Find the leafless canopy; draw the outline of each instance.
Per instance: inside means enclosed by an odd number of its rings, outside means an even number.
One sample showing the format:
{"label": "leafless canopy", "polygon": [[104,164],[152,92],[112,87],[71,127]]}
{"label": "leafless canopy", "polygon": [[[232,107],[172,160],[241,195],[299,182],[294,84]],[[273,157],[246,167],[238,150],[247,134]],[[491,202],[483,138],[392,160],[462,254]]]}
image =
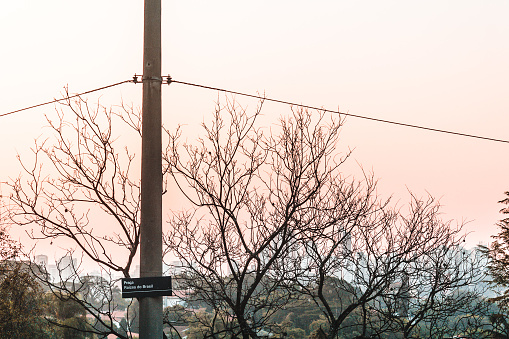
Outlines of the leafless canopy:
{"label": "leafless canopy", "polygon": [[[261,106],[251,115],[233,102],[227,102],[226,106],[217,105],[212,124],[203,124],[204,136],[194,145],[180,142],[180,131],[169,135],[170,142],[164,157],[169,171],[183,194],[194,207],[173,216],[165,239],[168,251],[182,262],[186,272],[179,278],[192,295],[189,299],[213,310],[213,317],[201,323],[209,328],[202,335],[212,335],[220,329],[233,335],[254,336],[263,328],[269,328],[271,317],[282,308],[301,297],[311,301],[323,312],[329,326],[327,334],[331,339],[352,323],[345,319],[358,316],[357,326],[364,335],[393,331],[409,334],[420,321],[425,321],[438,303],[444,304],[445,296],[457,294],[459,289],[476,283],[481,277],[474,274],[479,265],[479,258],[457,262],[463,239],[460,228],[440,220],[439,204],[431,197],[423,200],[412,195],[408,210],[403,212],[377,196],[375,180],[368,174],[358,181],[344,177],[341,166],[349,154],[339,155],[337,149],[342,121],[336,116],[329,119],[321,112],[310,112],[298,107],[269,132],[255,127]],[[456,304],[440,314],[451,314],[460,307]],[[407,321],[410,311],[415,312],[411,322]]]}
{"label": "leafless canopy", "polygon": [[[139,115],[131,108],[125,106],[106,108],[78,97],[63,102],[58,108],[56,119],[47,118],[51,136],[37,139],[33,150],[33,163],[26,159],[19,159],[24,172],[11,184],[12,192],[11,200],[16,206],[11,217],[15,224],[32,227],[31,237],[36,240],[45,240],[80,256],[99,265],[105,274],[116,273],[128,278],[139,244],[140,184],[133,165],[137,165],[132,151],[122,145],[117,148],[117,138],[128,138],[113,127],[123,122],[122,126],[128,125],[127,132],[139,138],[140,130]],[[114,308],[112,304],[96,306],[84,300],[84,291],[75,292],[83,286],[78,267],[72,267],[74,279],[45,280],[46,285],[57,294],[73,299],[95,316],[97,321],[105,324],[101,317]],[[111,303],[111,287],[100,288],[105,294],[103,300]],[[115,333],[110,321],[109,328],[104,327],[102,334]]]}
{"label": "leafless canopy", "polygon": [[[169,251],[183,262],[188,272],[182,277],[196,298],[215,310],[217,320],[235,334],[241,333],[245,337],[255,335],[268,321],[271,315],[297,296],[295,287],[297,279],[304,278],[305,259],[302,252],[308,239],[320,248],[320,241],[339,240],[347,235],[348,225],[377,212],[372,196],[374,184],[370,179],[363,185],[349,181],[340,173],[340,167],[348,155],[339,156],[337,151],[339,132],[342,122],[337,116],[327,118],[322,112],[312,112],[299,108],[293,109],[290,117],[282,119],[268,134],[255,126],[261,106],[251,116],[233,102],[227,102],[226,107],[218,106],[211,125],[204,124],[204,137],[195,145],[179,144],[179,132],[171,136],[165,158],[170,172],[182,192],[195,207],[173,216],[169,233],[165,238]],[[211,323],[210,335],[215,324]]]}
{"label": "leafless canopy", "polygon": [[[467,305],[468,295],[459,290],[476,283],[479,258],[463,255],[461,228],[441,221],[438,204],[433,198],[419,199],[412,195],[408,210],[396,209],[378,196],[373,175],[365,174],[359,182],[344,174],[343,165],[350,153],[339,153],[339,133],[343,123],[339,116],[293,108],[289,116],[280,118],[278,125],[263,129],[258,127],[263,101],[251,114],[234,101],[227,100],[224,106],[218,103],[210,124],[204,123],[202,136],[194,143],[183,142],[182,131],[167,132],[168,144],[163,154],[163,174],[173,179],[189,208],[172,214],[164,240],[166,255],[179,258],[182,270],[175,278],[188,303],[197,307],[185,311],[186,321],[198,322],[202,337],[219,335],[257,337],[264,331],[283,334],[283,328],[272,321],[278,312],[295,301],[308,301],[321,311],[328,326],[324,333],[331,339],[350,326],[355,326],[363,336],[399,332],[407,338],[419,322],[450,314]],[[128,278],[139,244],[140,184],[134,169],[135,157],[127,148],[117,149],[118,139],[127,137],[114,131],[114,121],[123,122],[136,137],[141,133],[139,114],[126,107],[107,109],[78,98],[63,105],[55,120],[48,120],[52,137],[37,141],[33,150],[34,162],[22,161],[24,172],[12,185],[12,200],[17,207],[13,220],[20,225],[37,225],[32,238],[59,242],[64,239],[86,258],[99,264],[105,272],[117,272]],[[112,285],[80,277],[77,269],[74,281],[46,282],[56,292],[63,292],[92,314],[104,330],[92,332],[126,337],[111,325],[111,312],[115,310]],[[192,311],[204,306],[208,314]],[[73,113],[69,120],[63,110]],[[455,305],[441,309],[436,305]]]}

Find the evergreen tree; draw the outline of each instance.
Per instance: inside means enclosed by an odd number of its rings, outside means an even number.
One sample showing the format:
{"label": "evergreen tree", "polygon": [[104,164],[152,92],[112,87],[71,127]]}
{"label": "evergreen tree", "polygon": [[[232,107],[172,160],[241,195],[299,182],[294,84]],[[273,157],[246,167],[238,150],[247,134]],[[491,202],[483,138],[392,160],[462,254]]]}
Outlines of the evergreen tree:
{"label": "evergreen tree", "polygon": [[17,261],[4,261],[0,263],[0,338],[49,338],[50,331],[48,322],[44,319],[44,296],[39,285],[31,273],[30,269],[23,262]]}
{"label": "evergreen tree", "polygon": [[[505,289],[500,295],[492,299],[494,301],[498,303],[499,307],[507,312],[509,305],[509,217],[505,217],[497,224],[500,229],[499,233],[492,237],[496,240],[488,247],[483,247],[484,252],[486,253],[489,260],[488,267],[490,273],[492,277],[492,283],[493,283]],[[506,197],[498,202],[505,206],[499,211],[505,215],[509,215],[509,191],[505,192]]]}

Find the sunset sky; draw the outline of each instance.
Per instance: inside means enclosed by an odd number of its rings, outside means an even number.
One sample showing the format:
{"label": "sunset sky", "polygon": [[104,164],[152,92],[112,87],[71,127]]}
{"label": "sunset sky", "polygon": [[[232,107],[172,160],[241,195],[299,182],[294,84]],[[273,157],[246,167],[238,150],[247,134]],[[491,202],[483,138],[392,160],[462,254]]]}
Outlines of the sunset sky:
{"label": "sunset sky", "polygon": [[[399,1],[168,1],[163,1],[163,72],[178,80],[255,94],[264,93],[268,97],[383,119],[505,140],[509,140],[509,0]],[[17,0],[0,2],[0,43],[1,49],[0,114],[60,97],[64,86],[68,85],[71,92],[80,92],[122,81],[142,72],[143,0],[122,0],[56,1]],[[360,166],[379,179],[379,194],[403,206],[409,199],[409,190],[422,198],[428,193],[441,200],[444,220],[467,221],[468,245],[491,241],[489,237],[497,232],[500,206],[497,202],[509,188],[509,144],[424,131],[347,117],[338,151],[355,150],[346,169],[357,176]],[[34,139],[44,132],[44,114],[53,115],[54,105],[0,117],[0,182],[16,176],[20,170],[15,155],[27,156]],[[200,122],[209,120],[218,92],[174,84],[163,87],[163,119],[170,130],[180,124],[195,130]],[[141,85],[125,84],[88,97],[108,106],[123,101],[141,107]],[[264,120],[269,125],[291,110],[277,103],[264,106]],[[256,101],[235,97],[241,105],[254,108]]]}

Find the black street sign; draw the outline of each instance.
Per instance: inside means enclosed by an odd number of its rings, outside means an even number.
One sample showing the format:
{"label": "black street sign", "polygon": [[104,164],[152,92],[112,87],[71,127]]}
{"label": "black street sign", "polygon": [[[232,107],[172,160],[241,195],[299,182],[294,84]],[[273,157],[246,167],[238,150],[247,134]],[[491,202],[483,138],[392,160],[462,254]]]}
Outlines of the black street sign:
{"label": "black street sign", "polygon": [[169,296],[172,294],[171,277],[146,277],[142,278],[122,278],[122,298],[135,298],[146,297]]}

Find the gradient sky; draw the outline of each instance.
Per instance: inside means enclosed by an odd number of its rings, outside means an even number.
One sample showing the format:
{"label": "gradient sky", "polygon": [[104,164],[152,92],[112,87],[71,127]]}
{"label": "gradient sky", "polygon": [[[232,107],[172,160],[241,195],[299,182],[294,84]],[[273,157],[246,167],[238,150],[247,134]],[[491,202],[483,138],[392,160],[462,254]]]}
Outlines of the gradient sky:
{"label": "gradient sky", "polygon": [[[509,1],[402,1],[168,1],[163,1],[163,74],[171,74],[174,79],[251,93],[264,92],[269,97],[384,119],[509,140]],[[61,89],[68,84],[71,92],[80,92],[128,79],[142,71],[143,4],[141,0],[40,1],[18,0],[0,3],[0,60],[2,80],[0,84],[0,114],[60,97]],[[341,150],[355,149],[347,169],[358,174],[360,165],[379,179],[379,194],[405,205],[411,191],[420,197],[429,193],[442,201],[444,220],[468,221],[469,245],[490,241],[490,235],[497,233],[496,222],[500,219],[498,202],[509,187],[509,144],[472,139],[348,118],[342,132]],[[51,115],[55,108],[51,105],[0,118],[0,182],[17,175],[16,151],[25,156],[44,125],[44,114]],[[163,90],[163,112],[165,123],[170,129],[178,124],[196,126],[211,113],[219,93],[173,84]],[[127,84],[100,93],[103,104],[117,104],[121,100],[141,106],[141,85]],[[265,105],[264,114],[269,124],[290,110],[285,105]],[[255,102],[236,97],[241,104],[254,107]]]}

